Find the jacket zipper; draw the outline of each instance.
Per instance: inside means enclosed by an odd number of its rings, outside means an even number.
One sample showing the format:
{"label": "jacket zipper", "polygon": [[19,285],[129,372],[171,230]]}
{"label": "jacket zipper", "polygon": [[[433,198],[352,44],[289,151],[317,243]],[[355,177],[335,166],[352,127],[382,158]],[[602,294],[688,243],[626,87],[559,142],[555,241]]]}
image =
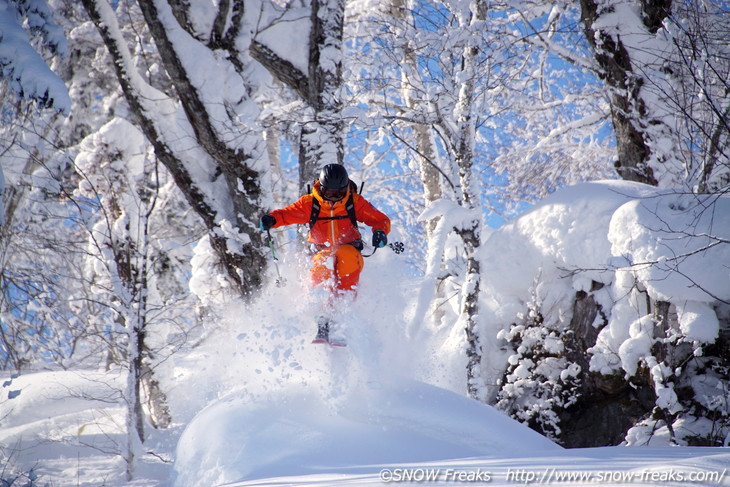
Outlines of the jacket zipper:
{"label": "jacket zipper", "polygon": [[[330,248],[334,248],[336,243],[335,242],[335,220],[331,218],[330,222],[331,230],[331,243],[332,247]],[[334,216],[334,204],[330,203],[330,217],[333,218]]]}

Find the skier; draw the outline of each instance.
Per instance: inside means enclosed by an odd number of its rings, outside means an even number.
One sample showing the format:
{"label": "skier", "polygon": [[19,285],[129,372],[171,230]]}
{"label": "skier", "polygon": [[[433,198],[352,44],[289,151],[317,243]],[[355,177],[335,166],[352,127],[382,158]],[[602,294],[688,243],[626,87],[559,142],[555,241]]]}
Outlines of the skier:
{"label": "skier", "polygon": [[[373,228],[372,245],[378,249],[387,245],[390,228],[390,219],[358,193],[355,183],[351,181],[345,167],[339,164],[328,164],[321,169],[319,179],[315,181],[311,193],[303,196],[290,205],[263,215],[260,220],[261,231],[292,224],[310,224],[308,239],[312,256],[311,280],[314,285],[326,288],[333,299],[348,292],[355,293],[364,264],[361,252],[364,245],[356,222],[362,222]],[[325,343],[329,341],[330,318],[320,317],[318,321],[318,332],[314,343]]]}

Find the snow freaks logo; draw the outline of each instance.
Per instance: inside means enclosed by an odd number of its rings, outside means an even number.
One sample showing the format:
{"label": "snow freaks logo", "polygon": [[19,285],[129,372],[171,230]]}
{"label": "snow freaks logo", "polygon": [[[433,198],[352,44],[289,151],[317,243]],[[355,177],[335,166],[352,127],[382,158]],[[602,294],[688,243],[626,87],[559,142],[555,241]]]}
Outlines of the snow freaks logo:
{"label": "snow freaks logo", "polygon": [[478,469],[473,471],[449,469],[399,468],[385,469],[380,471],[380,480],[387,483],[404,483],[439,482],[437,481],[452,482],[487,483],[492,482],[492,473]]}
{"label": "snow freaks logo", "polygon": [[517,469],[508,469],[505,475],[496,475],[492,472],[479,469],[471,470],[412,468],[387,468],[380,471],[380,480],[385,483],[434,483],[441,482],[464,483],[489,483],[498,478],[502,479],[509,483],[521,484],[546,484],[566,482],[595,483],[631,483],[635,482],[656,483],[674,482],[701,483],[705,485],[722,483],[727,471],[706,471],[700,470],[686,472],[674,469],[664,470],[614,471],[563,471],[553,468],[547,468],[543,470]]}

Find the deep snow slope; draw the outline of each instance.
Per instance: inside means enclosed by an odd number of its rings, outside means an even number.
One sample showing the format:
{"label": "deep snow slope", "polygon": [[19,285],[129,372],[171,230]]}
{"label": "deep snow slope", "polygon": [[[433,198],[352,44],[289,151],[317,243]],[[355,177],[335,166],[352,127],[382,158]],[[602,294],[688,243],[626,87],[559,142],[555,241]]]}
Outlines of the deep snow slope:
{"label": "deep snow slope", "polygon": [[150,428],[146,450],[156,454],[142,456],[138,461],[135,481],[130,483],[125,480],[125,465],[120,455],[124,449],[125,408],[122,394],[126,379],[124,370],[92,371],[88,370],[25,372],[19,376],[8,374],[0,376],[1,389],[0,404],[0,478],[9,482],[18,477],[13,485],[26,485],[30,471],[37,480],[32,486],[65,487],[135,486],[146,487],[164,485],[169,474],[166,462],[170,460],[171,442],[174,446],[175,430],[157,431]]}
{"label": "deep snow slope", "polygon": [[[435,486],[473,485],[650,486],[730,486],[730,448],[668,448],[622,447],[564,450],[520,427],[496,411],[444,390],[413,381],[394,378],[361,381],[361,375],[351,384],[342,373],[333,372],[326,381],[310,380],[307,385],[273,391],[266,400],[250,401],[250,393],[236,392],[213,403],[192,421],[179,444],[176,464],[178,485],[215,486],[218,480],[229,480],[228,486],[383,486],[389,483]],[[34,469],[39,485],[55,487],[173,487],[165,460],[172,458],[177,431],[157,431],[147,446],[157,454],[146,456],[138,466],[134,482],[124,480],[124,463],[112,453],[120,447],[123,412],[116,401],[118,374],[62,371],[25,374],[1,390],[21,393],[12,400],[0,400],[0,444],[11,457],[12,465],[3,465],[4,471]],[[324,362],[351,357],[340,350],[318,350]],[[193,404],[199,389],[185,388]]]}
{"label": "deep snow slope", "polygon": [[[454,393],[419,382],[403,380],[372,381],[364,384],[349,384],[347,390],[338,390],[337,377],[331,383],[286,388],[271,394],[268,398],[253,403],[245,393],[233,394],[209,406],[188,425],[179,442],[176,461],[177,487],[224,484],[236,481],[295,475],[371,472],[374,465],[435,462],[470,457],[521,457],[526,451],[559,452],[560,447],[490,407]],[[324,352],[343,356],[349,351],[340,349]],[[341,357],[330,357],[335,365]]]}

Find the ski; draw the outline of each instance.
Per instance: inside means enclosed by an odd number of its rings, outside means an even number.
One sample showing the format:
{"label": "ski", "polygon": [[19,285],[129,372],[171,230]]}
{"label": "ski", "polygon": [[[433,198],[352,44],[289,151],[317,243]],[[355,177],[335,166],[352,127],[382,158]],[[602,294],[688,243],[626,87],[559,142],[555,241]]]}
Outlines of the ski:
{"label": "ski", "polygon": [[325,344],[329,345],[333,347],[337,347],[341,348],[343,347],[347,347],[347,343],[343,340],[339,339],[328,339],[317,337],[310,342],[313,344]]}

